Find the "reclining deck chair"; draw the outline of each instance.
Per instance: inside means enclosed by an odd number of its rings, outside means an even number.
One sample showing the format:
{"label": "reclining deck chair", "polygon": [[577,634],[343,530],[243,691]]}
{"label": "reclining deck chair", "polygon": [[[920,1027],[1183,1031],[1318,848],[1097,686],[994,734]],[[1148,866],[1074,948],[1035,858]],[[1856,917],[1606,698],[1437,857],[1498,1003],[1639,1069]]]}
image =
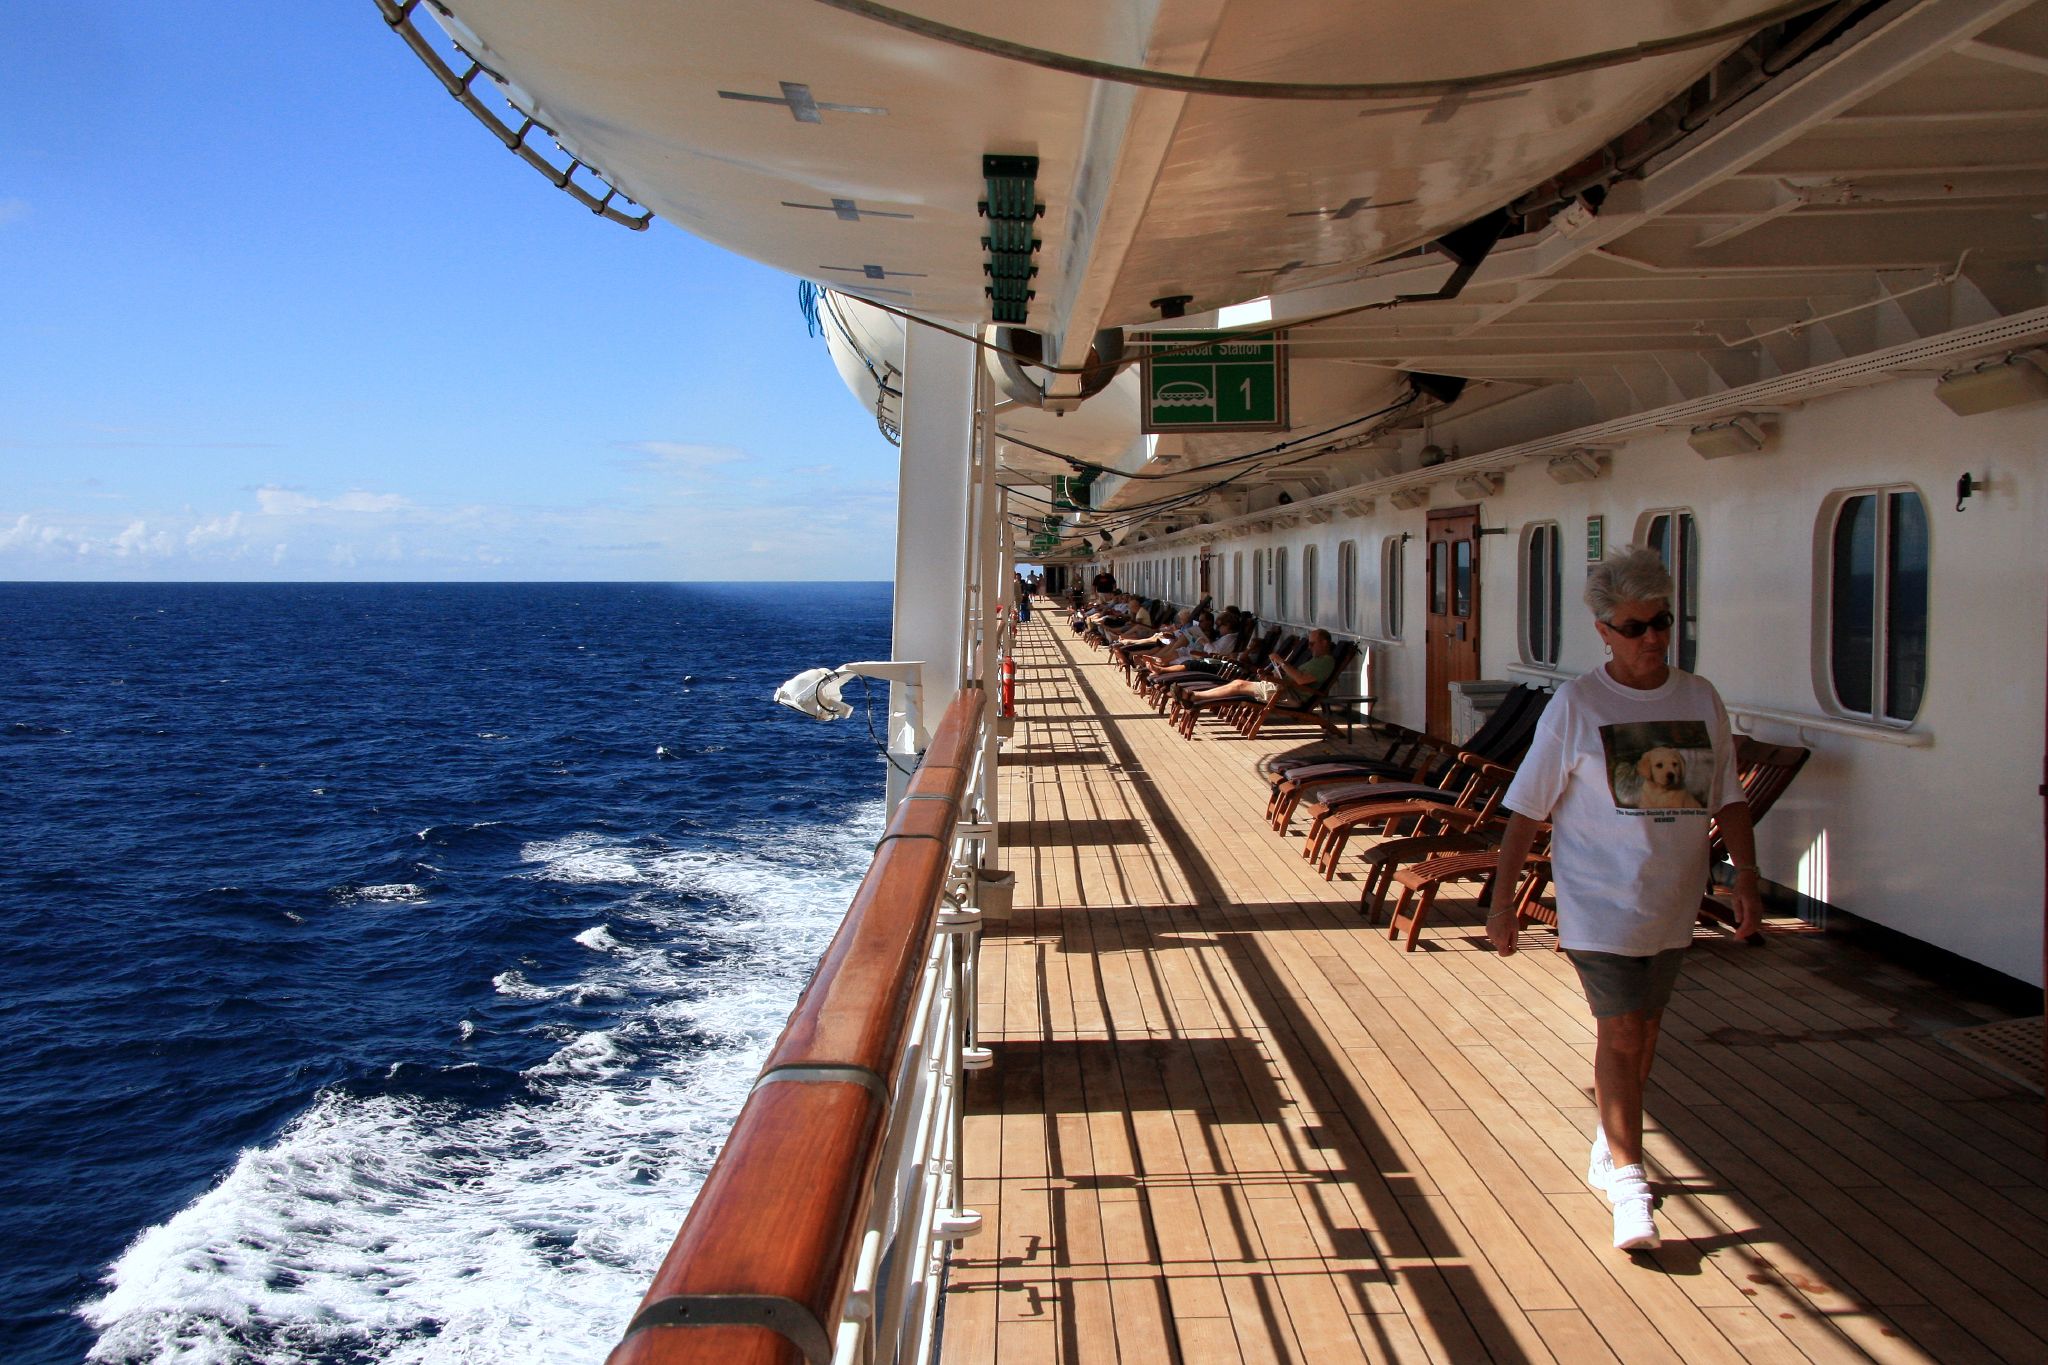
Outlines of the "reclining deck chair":
{"label": "reclining deck chair", "polygon": [[[1736,750],[1740,784],[1750,811],[1752,826],[1758,825],[1810,757],[1810,749],[1772,744],[1737,735]],[[1498,853],[1488,850],[1435,857],[1399,872],[1393,879],[1404,888],[1394,916],[1397,926],[1411,895],[1415,896],[1408,945],[1412,950],[1422,919],[1426,917],[1437,887],[1450,880],[1483,878],[1482,900],[1487,893]],[[1542,906],[1540,898],[1550,881],[1550,863],[1546,851],[1532,853],[1516,903],[1518,926],[1536,922],[1556,925],[1555,911]],[[1726,927],[1734,921],[1710,888],[1703,891],[1699,920]],[[1717,822],[1710,837],[1710,867],[1728,856]],[[1748,941],[1760,945],[1760,936]]]}
{"label": "reclining deck chair", "polygon": [[1230,655],[1207,655],[1189,663],[1181,672],[1163,677],[1156,674],[1139,673],[1133,683],[1140,696],[1151,703],[1155,711],[1164,713],[1169,703],[1168,690],[1178,682],[1202,680],[1211,683],[1221,678],[1233,658],[1246,654],[1253,648],[1258,638],[1256,617],[1242,616],[1237,633],[1239,648]]}
{"label": "reclining deck chair", "polygon": [[[1252,698],[1230,697],[1207,701],[1196,701],[1194,693],[1204,689],[1198,687],[1183,691],[1180,698],[1178,729],[1184,738],[1192,740],[1197,722],[1203,714],[1211,714],[1234,727],[1247,708],[1254,708],[1262,704]],[[1268,658],[1296,666],[1309,656],[1309,644],[1306,635],[1288,635],[1270,651]],[[1239,675],[1245,681],[1273,680],[1262,676],[1261,669],[1252,668]]]}
{"label": "reclining deck chair", "polygon": [[[1306,795],[1305,786],[1329,787],[1348,781],[1383,780],[1390,772],[1408,769],[1412,749],[1403,746],[1423,737],[1419,733],[1387,722],[1372,722],[1379,731],[1390,738],[1390,756],[1393,760],[1304,760],[1272,780],[1275,795],[1269,802],[1269,819],[1284,833],[1292,813]],[[1523,683],[1511,689],[1482,726],[1461,748],[1486,760],[1512,767],[1525,752],[1550,695]]]}
{"label": "reclining deck chair", "polygon": [[1232,661],[1216,675],[1176,680],[1168,692],[1171,724],[1186,738],[1191,738],[1197,712],[1222,706],[1227,703],[1194,703],[1194,693],[1231,681],[1257,678],[1271,658],[1287,658],[1290,652],[1304,644],[1298,637],[1282,637],[1282,627],[1272,625],[1247,654]]}
{"label": "reclining deck chair", "polygon": [[1289,690],[1284,686],[1278,688],[1265,702],[1255,704],[1239,719],[1238,728],[1247,739],[1256,738],[1265,726],[1276,723],[1315,723],[1325,737],[1334,734],[1334,727],[1324,705],[1338,681],[1359,653],[1359,646],[1351,640],[1338,641],[1332,657],[1335,661],[1331,674],[1308,693],[1294,700],[1289,700]]}

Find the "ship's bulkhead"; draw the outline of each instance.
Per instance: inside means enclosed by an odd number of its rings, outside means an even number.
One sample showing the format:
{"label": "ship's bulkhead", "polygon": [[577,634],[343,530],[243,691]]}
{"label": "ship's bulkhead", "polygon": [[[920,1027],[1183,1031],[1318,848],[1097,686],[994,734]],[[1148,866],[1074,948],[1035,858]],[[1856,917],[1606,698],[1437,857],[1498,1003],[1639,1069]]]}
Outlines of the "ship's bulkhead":
{"label": "ship's bulkhead", "polygon": [[[1813,750],[1808,766],[1758,830],[1765,876],[1806,899],[1810,918],[1833,908],[2038,985],[2043,839],[2039,808],[2048,645],[2048,585],[2041,550],[2048,509],[2039,469],[2048,405],[2028,404],[1960,417],[1936,400],[1932,376],[1903,378],[1821,397],[1760,418],[1764,450],[1708,459],[1694,450],[1687,427],[1650,432],[1584,456],[1595,477],[1560,483],[1543,459],[1507,471],[1496,492],[1473,500],[1460,492],[1455,460],[1432,487],[1433,504],[1478,507],[1479,676],[1547,685],[1600,665],[1604,652],[1580,599],[1589,554],[1630,544],[1669,543],[1682,563],[1680,593],[1697,592],[1693,667],[1722,691],[1740,731]],[[1096,561],[1135,591],[1191,603],[1203,553],[1211,557],[1215,600],[1297,628],[1320,624],[1368,648],[1362,681],[1376,714],[1418,729],[1427,724],[1428,505],[1403,510],[1381,495],[1367,515],[1290,502],[1191,533],[1145,540]],[[1875,646],[1890,653],[1871,664],[1863,628],[1873,610],[1886,616]],[[1431,434],[1438,445],[1456,445],[1459,423],[1445,420]],[[1924,629],[1917,617],[1916,564],[1924,564]],[[1958,480],[1982,484],[1958,506]]]}

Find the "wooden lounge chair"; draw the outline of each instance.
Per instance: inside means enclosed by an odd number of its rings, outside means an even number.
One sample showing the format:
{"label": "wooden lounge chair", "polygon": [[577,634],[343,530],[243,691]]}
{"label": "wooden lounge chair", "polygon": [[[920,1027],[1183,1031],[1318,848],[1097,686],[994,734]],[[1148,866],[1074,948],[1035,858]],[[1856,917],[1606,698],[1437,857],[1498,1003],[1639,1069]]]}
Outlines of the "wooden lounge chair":
{"label": "wooden lounge chair", "polygon": [[1433,812],[1476,811],[1498,803],[1497,793],[1514,774],[1469,754],[1460,753],[1434,785],[1412,787],[1408,784],[1384,783],[1374,788],[1376,796],[1350,799],[1341,810],[1319,810],[1310,806],[1311,822],[1302,857],[1316,864],[1327,880],[1332,879],[1343,851],[1354,833],[1375,828],[1384,835],[1422,833],[1431,823],[1425,818]]}
{"label": "wooden lounge chair", "polygon": [[[1405,930],[1405,951],[1414,952],[1421,928],[1441,887],[1455,881],[1481,880],[1480,903],[1486,905],[1500,856],[1495,848],[1436,856],[1399,870],[1392,880],[1402,888],[1389,923],[1389,939],[1401,939]],[[1516,901],[1518,924],[1526,923],[1529,910],[1548,881],[1549,863],[1546,852],[1550,827],[1546,822],[1539,832],[1535,851],[1525,865]]]}
{"label": "wooden lounge chair", "polygon": [[[1219,684],[1216,680],[1208,680],[1193,684],[1183,684],[1175,688],[1175,727],[1183,738],[1192,740],[1197,722],[1203,714],[1212,713],[1221,716],[1242,703],[1243,699],[1232,697],[1205,701],[1197,700],[1196,693]],[[1305,637],[1291,636],[1280,640],[1268,652],[1266,657],[1287,661],[1297,660],[1306,648]],[[1228,681],[1244,678],[1255,679],[1267,658],[1261,658],[1255,663],[1246,663],[1232,677],[1220,681]]]}
{"label": "wooden lounge chair", "polygon": [[[1525,684],[1512,689],[1481,728],[1462,749],[1492,762],[1513,766],[1525,752],[1549,695]],[[1386,778],[1397,765],[1383,760],[1333,761],[1310,770],[1308,763],[1272,782],[1276,793],[1269,801],[1268,816],[1277,829],[1285,829],[1292,812],[1302,798],[1301,784],[1308,781],[1326,787],[1349,778],[1361,781]],[[1390,736],[1390,754],[1408,769],[1414,746],[1427,737],[1386,722],[1372,722],[1380,734]],[[1410,780],[1427,780],[1426,775],[1418,774]]]}
{"label": "wooden lounge chair", "polygon": [[[1401,837],[1384,837],[1361,855],[1368,872],[1361,896],[1361,907],[1370,922],[1376,922],[1379,905],[1396,871],[1401,865],[1451,853],[1496,849],[1504,818],[1498,810],[1514,771],[1469,755],[1461,755],[1461,765],[1469,775],[1456,802],[1448,806],[1433,802],[1402,803],[1374,809],[1380,828],[1390,832],[1397,821],[1413,818],[1413,832]],[[1371,821],[1359,820],[1334,833],[1327,830],[1318,863],[1326,881],[1333,878],[1349,837]]]}
{"label": "wooden lounge chair", "polygon": [[1177,729],[1181,722],[1181,707],[1191,692],[1208,688],[1237,678],[1255,676],[1275,650],[1281,646],[1282,628],[1272,625],[1260,636],[1249,625],[1246,630],[1247,647],[1236,655],[1218,661],[1211,667],[1177,676],[1167,681],[1161,692],[1159,709],[1165,710]]}
{"label": "wooden lounge chair", "polygon": [[1181,682],[1200,682],[1208,686],[1226,676],[1236,660],[1246,657],[1256,646],[1259,639],[1256,619],[1247,615],[1241,618],[1237,635],[1242,647],[1231,655],[1207,656],[1193,662],[1181,672],[1164,676],[1141,672],[1133,682],[1140,696],[1148,700],[1156,711],[1163,713],[1168,709],[1171,688]]}
{"label": "wooden lounge chair", "polygon": [[1288,689],[1281,687],[1265,702],[1251,709],[1237,728],[1247,738],[1256,738],[1267,725],[1314,723],[1325,737],[1334,735],[1334,726],[1326,710],[1325,702],[1360,651],[1357,644],[1349,640],[1336,641],[1333,657],[1335,662],[1331,674],[1301,699],[1290,701]]}
{"label": "wooden lounge chair", "polygon": [[[1758,825],[1809,759],[1811,751],[1803,747],[1771,744],[1746,736],[1737,736],[1736,745],[1741,784],[1753,826]],[[1700,921],[1733,927],[1733,911],[1716,897],[1716,888],[1710,887],[1702,900]],[[1716,821],[1710,836],[1710,868],[1730,859],[1724,837]],[[1751,943],[1760,942],[1760,936],[1752,936]]]}
{"label": "wooden lounge chair", "polygon": [[[1482,879],[1490,884],[1497,851],[1483,850],[1426,860],[1397,873],[1393,880],[1404,889],[1394,911],[1393,929],[1407,917],[1410,950],[1440,886],[1452,880]],[[1769,744],[1744,735],[1735,737],[1739,779],[1754,825],[1759,824],[1811,755],[1802,747]],[[1517,900],[1518,923],[1545,922],[1555,925],[1555,912],[1545,912],[1539,899],[1550,878],[1549,860],[1540,851],[1529,860]],[[1725,927],[1733,924],[1733,916],[1708,887],[1702,897],[1699,920]],[[1710,866],[1728,856],[1717,824],[1710,840]],[[1760,935],[1748,941],[1760,944]]]}
{"label": "wooden lounge chair", "polygon": [[1280,783],[1269,805],[1271,822],[1277,833],[1289,833],[1293,815],[1305,801],[1313,805],[1327,787],[1362,790],[1371,789],[1384,798],[1383,787],[1401,786],[1411,790],[1440,787],[1453,774],[1458,750],[1446,742],[1426,735],[1416,735],[1403,751],[1406,767],[1387,766],[1361,770],[1348,764],[1310,765]]}

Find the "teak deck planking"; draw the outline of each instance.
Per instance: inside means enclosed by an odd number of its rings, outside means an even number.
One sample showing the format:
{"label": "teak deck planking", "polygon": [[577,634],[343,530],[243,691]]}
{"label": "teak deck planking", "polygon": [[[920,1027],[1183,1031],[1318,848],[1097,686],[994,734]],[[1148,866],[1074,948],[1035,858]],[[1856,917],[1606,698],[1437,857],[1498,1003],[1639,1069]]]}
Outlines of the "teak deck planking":
{"label": "teak deck planking", "polygon": [[1539,929],[1507,960],[1484,947],[1470,888],[1445,894],[1413,954],[1358,917],[1355,859],[1330,883],[1264,822],[1259,756],[1308,747],[1299,727],[1248,741],[1210,721],[1184,741],[1054,614],[1019,630],[1019,726],[1000,768],[1005,865],[1019,874],[1014,918],[988,926],[980,967],[981,1033],[997,1064],[970,1077],[964,1153],[966,1196],[986,1226],[954,1252],[944,1310],[946,1361],[1830,1361],[2048,1360],[2048,1164],[2041,1159],[2040,1101],[1934,1042],[1935,1030],[2000,1016],[1792,922],[1775,924],[1763,951],[1703,929],[1667,1020],[1645,1126],[1665,1248],[1633,1256],[1611,1250],[1608,1205],[1581,1180],[1590,1135],[1592,1028],[1572,971]]}

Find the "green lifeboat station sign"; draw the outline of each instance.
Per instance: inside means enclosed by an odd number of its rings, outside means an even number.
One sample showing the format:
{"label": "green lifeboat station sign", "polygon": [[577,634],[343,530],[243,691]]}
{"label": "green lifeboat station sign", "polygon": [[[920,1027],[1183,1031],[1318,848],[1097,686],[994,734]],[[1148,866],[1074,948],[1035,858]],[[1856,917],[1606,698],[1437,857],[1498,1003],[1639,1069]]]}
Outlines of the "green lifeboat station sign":
{"label": "green lifeboat station sign", "polygon": [[1148,433],[1203,431],[1266,431],[1287,429],[1287,377],[1282,333],[1184,332],[1152,332],[1140,367],[1145,406],[1142,430]]}

